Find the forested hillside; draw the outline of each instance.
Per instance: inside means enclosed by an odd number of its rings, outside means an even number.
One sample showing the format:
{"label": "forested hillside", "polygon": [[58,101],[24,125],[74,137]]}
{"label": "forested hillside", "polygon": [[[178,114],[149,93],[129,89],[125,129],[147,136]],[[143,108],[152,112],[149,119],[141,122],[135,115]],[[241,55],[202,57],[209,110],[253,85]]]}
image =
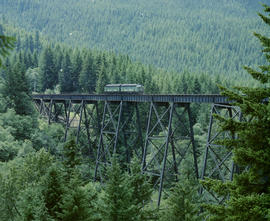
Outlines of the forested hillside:
{"label": "forested hillside", "polygon": [[[115,0],[68,0],[64,1],[56,0],[0,0],[0,11],[3,16],[0,30],[0,221],[146,221],[150,220],[167,221],[175,220],[188,221],[217,220],[228,221],[269,220],[270,216],[270,142],[270,105],[269,101],[270,59],[269,33],[256,17],[257,2],[249,0],[155,0],[151,1]],[[106,83],[138,83],[144,85],[146,94],[156,93],[171,94],[215,94],[221,91],[234,105],[218,104],[212,105],[210,124],[208,129],[210,107],[205,104],[192,103],[187,110],[187,104],[150,102],[150,111],[143,103],[137,108],[145,110],[140,118],[128,108],[129,116],[121,110],[129,107],[125,101],[116,106],[116,102],[90,104],[66,102],[57,107],[51,99],[49,107],[40,108],[56,121],[45,119],[35,110],[31,95],[35,93],[102,93]],[[270,27],[270,6],[264,5],[264,12],[258,16]],[[105,111],[107,106],[112,124],[103,117],[103,123],[99,122],[99,110]],[[245,69],[253,79],[242,77],[241,64],[251,65]],[[201,170],[200,181],[194,169],[197,160]],[[133,126],[143,135],[134,140]],[[97,168],[98,157],[104,158],[104,166]],[[161,189],[163,193],[160,206],[156,207]],[[254,29],[258,31],[255,41],[250,32]],[[96,170],[100,170],[104,177],[95,177]],[[114,145],[112,154],[109,149],[110,143]],[[100,154],[100,148],[109,154]],[[152,165],[151,161],[156,161],[157,168]],[[208,173],[205,167],[210,167],[212,171]],[[157,122],[151,122],[152,114]],[[148,165],[150,170],[145,170],[144,164]],[[240,85],[230,90],[232,85]],[[164,182],[162,187],[155,185]],[[118,116],[118,122],[112,120]],[[144,153],[142,157],[137,152]]]}
{"label": "forested hillside", "polygon": [[137,62],[132,62],[128,55],[118,55],[112,52],[98,51],[87,49],[81,49],[69,47],[65,44],[59,44],[45,39],[40,36],[39,32],[32,33],[28,33],[20,29],[14,29],[10,27],[5,27],[0,25],[0,30],[4,31],[10,35],[15,36],[16,41],[15,48],[8,58],[4,59],[3,63],[6,68],[0,71],[0,77],[6,78],[9,71],[16,63],[20,63],[25,71],[31,92],[42,92],[53,90],[58,93],[72,93],[76,92],[83,93],[102,93],[104,85],[110,83],[138,83],[144,85],[145,93],[151,94],[152,93],[171,94],[176,93],[180,94],[201,93],[218,93],[217,83],[227,85],[232,84],[234,81],[228,81],[222,76],[213,76],[206,74],[200,75],[186,71],[180,73],[167,71],[148,65]]}
{"label": "forested hillside", "polygon": [[[115,159],[112,166],[108,171],[108,178],[105,186],[92,182],[94,171],[95,160],[89,157],[89,152],[93,150],[93,156],[97,156],[97,145],[87,145],[87,138],[82,135],[80,144],[76,145],[72,137],[68,142],[64,142],[65,127],[61,123],[48,125],[47,120],[39,119],[31,100],[31,93],[37,92],[44,93],[102,93],[106,83],[142,83],[145,87],[145,93],[218,93],[217,83],[227,84],[222,78],[206,75],[198,75],[187,72],[180,73],[166,72],[153,67],[133,62],[125,55],[117,55],[111,52],[102,52],[86,49],[74,49],[65,45],[49,42],[38,34],[40,32],[28,33],[21,30],[0,26],[1,30],[15,36],[17,41],[9,55],[1,58],[2,64],[0,72],[0,203],[0,220],[75,220],[79,221],[96,220],[112,220],[112,215],[117,220],[167,220],[168,214],[159,213],[150,202],[157,199],[157,191],[153,188],[149,178],[141,173],[141,164],[135,157],[130,165],[130,173],[126,173],[125,167]],[[174,192],[186,188],[189,193],[181,193],[180,197],[187,197],[191,200],[181,204],[187,208],[186,214],[196,215],[199,211],[198,196],[198,183],[191,174],[190,178],[170,192],[171,197],[175,196]],[[203,106],[195,105],[192,109],[192,117],[195,133],[200,159],[205,138],[208,115],[208,110]],[[185,163],[182,171],[192,174],[189,163],[190,159],[183,159]],[[147,121],[146,116],[142,116],[141,120],[144,125]],[[168,205],[164,199],[162,207]],[[69,131],[74,134],[76,130]]]}
{"label": "forested hillside", "polygon": [[50,0],[46,1],[38,0],[1,0],[0,5],[0,12],[5,22],[11,23],[24,28],[29,31],[38,30],[43,35],[69,44],[69,45],[101,50],[112,51],[116,53],[128,54],[132,60],[139,61],[145,64],[152,64],[159,67],[180,72],[186,71],[198,73],[208,73],[218,75],[223,75],[238,78],[243,74],[242,66],[261,64],[265,62],[257,45],[257,40],[251,36],[253,31],[265,33],[265,29],[255,15],[260,9],[259,1],[229,0],[166,0],[145,1],[129,0],[68,0],[64,1],[58,0]]}

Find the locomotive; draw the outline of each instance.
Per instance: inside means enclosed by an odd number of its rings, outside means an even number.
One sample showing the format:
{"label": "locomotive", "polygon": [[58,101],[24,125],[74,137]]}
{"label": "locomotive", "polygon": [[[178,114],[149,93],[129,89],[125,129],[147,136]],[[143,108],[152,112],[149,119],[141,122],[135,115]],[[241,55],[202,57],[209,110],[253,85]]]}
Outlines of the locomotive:
{"label": "locomotive", "polygon": [[139,94],[143,94],[144,90],[144,87],[142,85],[138,84],[107,84],[106,86],[105,84],[104,91],[106,93],[113,93],[117,94],[120,93],[124,93],[133,94],[131,93]]}

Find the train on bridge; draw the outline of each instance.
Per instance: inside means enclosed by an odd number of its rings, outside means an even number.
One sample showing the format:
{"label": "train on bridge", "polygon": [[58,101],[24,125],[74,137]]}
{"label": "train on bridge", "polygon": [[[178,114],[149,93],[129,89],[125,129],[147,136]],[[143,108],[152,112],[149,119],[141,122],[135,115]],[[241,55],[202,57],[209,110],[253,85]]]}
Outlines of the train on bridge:
{"label": "train on bridge", "polygon": [[107,93],[111,94],[112,93],[116,94],[121,93],[121,94],[125,93],[130,94],[143,94],[144,92],[144,87],[142,85],[138,84],[107,84],[104,88],[104,92]]}

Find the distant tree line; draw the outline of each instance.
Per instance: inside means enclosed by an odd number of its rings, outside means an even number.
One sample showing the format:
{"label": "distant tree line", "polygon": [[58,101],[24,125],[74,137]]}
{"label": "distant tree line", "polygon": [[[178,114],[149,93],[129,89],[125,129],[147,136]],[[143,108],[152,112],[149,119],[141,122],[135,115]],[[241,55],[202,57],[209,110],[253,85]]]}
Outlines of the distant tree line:
{"label": "distant tree line", "polygon": [[[221,83],[226,85],[231,83],[221,76],[214,77],[206,74],[202,74],[192,73],[185,71],[181,73],[167,71],[138,63],[132,62],[128,56],[115,54],[110,52],[102,52],[86,49],[73,49],[63,44],[48,44],[46,40],[40,38],[39,31],[29,35],[28,33],[15,34],[17,40],[15,48],[16,52],[4,61],[5,69],[0,72],[4,79],[9,67],[13,67],[15,63],[20,63],[25,72],[31,91],[38,92],[44,92],[47,90],[53,90],[58,88],[60,93],[70,93],[74,92],[91,93],[101,93],[105,84],[110,83],[136,83],[144,85],[145,89],[145,93],[181,93],[185,94],[192,93],[218,93],[217,83]],[[11,33],[15,30],[8,27]],[[3,26],[0,26],[3,30]]]}

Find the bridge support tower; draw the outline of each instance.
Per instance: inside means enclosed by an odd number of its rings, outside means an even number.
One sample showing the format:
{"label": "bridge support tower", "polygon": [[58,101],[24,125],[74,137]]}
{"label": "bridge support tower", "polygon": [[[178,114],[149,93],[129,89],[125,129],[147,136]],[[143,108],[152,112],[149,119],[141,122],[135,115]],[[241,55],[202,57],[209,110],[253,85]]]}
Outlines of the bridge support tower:
{"label": "bridge support tower", "polygon": [[[241,111],[238,107],[232,106],[228,104],[212,104],[209,124],[208,131],[207,141],[204,153],[203,164],[201,169],[200,179],[210,178],[220,180],[223,182],[225,182],[233,179],[233,175],[239,172],[237,165],[234,164],[232,157],[232,151],[233,147],[224,146],[220,144],[220,141],[224,139],[236,139],[237,135],[227,131],[221,131],[218,119],[214,115],[219,116],[228,119],[236,120],[238,121],[242,120],[242,116]],[[220,198],[214,192],[209,192],[205,189],[201,187],[200,192],[202,194],[208,194],[212,199],[218,203],[222,203],[225,198]]]}

